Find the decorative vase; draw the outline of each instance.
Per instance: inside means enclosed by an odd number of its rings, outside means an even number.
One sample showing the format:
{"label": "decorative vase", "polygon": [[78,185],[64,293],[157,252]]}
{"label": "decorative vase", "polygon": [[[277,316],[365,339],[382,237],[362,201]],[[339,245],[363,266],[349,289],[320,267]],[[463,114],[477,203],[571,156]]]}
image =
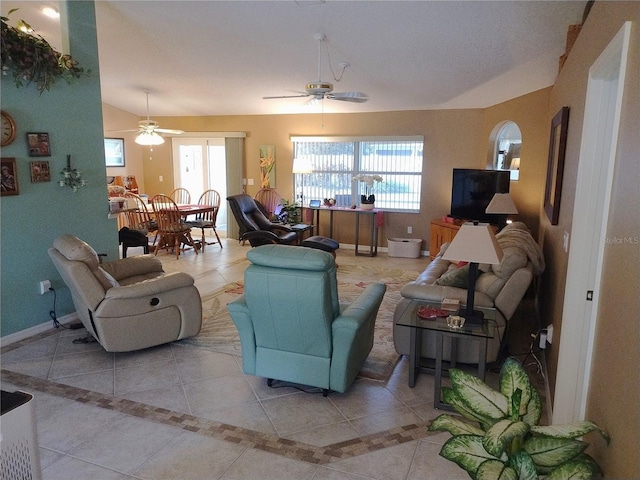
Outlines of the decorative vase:
{"label": "decorative vase", "polygon": [[361,202],[360,207],[362,210],[372,210],[375,208],[375,204],[373,203],[362,203]]}

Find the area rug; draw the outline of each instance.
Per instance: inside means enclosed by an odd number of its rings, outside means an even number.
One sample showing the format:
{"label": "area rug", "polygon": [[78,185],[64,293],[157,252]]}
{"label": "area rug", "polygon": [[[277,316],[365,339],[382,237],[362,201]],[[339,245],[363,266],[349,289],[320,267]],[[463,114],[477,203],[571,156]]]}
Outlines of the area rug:
{"label": "area rug", "polygon": [[[377,317],[374,335],[374,346],[359,374],[360,376],[376,380],[387,381],[399,358],[393,344],[393,313],[396,305],[401,299],[400,290],[403,285],[417,277],[419,272],[388,268],[379,268],[369,265],[341,265],[338,270],[338,289],[340,301],[349,303],[355,299],[368,284],[378,282],[384,283],[388,286]],[[227,310],[227,304],[244,292],[244,285],[240,282],[228,284],[213,292],[202,297],[203,309],[203,323],[201,331],[197,336],[182,340],[176,343],[198,347],[217,352],[241,356],[241,347],[237,331]]]}

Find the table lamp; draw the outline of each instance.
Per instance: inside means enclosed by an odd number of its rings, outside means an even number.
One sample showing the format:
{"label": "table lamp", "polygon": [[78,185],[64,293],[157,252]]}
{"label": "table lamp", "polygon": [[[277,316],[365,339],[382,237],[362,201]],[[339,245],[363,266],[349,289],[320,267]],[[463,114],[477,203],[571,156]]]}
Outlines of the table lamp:
{"label": "table lamp", "polygon": [[465,318],[465,326],[473,328],[481,327],[483,323],[483,313],[473,309],[474,305],[475,286],[479,263],[494,264],[499,264],[502,258],[503,253],[489,224],[474,221],[463,224],[446,250],[442,258],[451,261],[462,261],[469,262],[469,271],[466,306],[460,308],[459,315]]}
{"label": "table lamp", "polygon": [[[490,214],[506,215],[513,214],[517,214],[518,211],[509,193],[496,193],[486,208],[485,213]],[[505,223],[509,223],[508,218]],[[500,225],[501,229],[505,225]]]}

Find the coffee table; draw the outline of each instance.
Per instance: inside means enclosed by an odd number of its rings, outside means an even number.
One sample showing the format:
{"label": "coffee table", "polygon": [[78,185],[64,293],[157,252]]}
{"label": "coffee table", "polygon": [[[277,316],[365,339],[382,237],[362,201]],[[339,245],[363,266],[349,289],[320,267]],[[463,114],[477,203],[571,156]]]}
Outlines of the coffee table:
{"label": "coffee table", "polygon": [[490,322],[495,322],[496,312],[494,308],[475,307],[484,313],[484,321],[482,327],[468,328],[470,327],[452,328],[447,325],[445,317],[437,317],[433,319],[424,319],[419,317],[417,313],[421,306],[431,306],[440,309],[440,303],[412,300],[398,320],[396,324],[410,328],[409,386],[414,387],[418,371],[426,371],[433,372],[434,368],[422,367],[421,358],[422,334],[424,330],[435,335],[436,345],[435,372],[434,407],[440,409],[453,410],[451,406],[441,401],[443,365],[443,344],[445,338],[449,338],[451,343],[451,359],[449,363],[449,368],[456,368],[457,341],[460,338],[468,338],[479,341],[479,360],[477,372],[478,378],[485,380],[486,356],[488,340],[494,336],[493,329],[489,327]]}

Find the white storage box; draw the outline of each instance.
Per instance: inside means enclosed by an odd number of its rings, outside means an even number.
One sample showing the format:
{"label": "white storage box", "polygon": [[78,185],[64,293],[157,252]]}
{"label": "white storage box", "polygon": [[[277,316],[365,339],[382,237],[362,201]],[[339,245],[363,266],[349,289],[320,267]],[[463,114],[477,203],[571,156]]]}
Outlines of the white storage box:
{"label": "white storage box", "polygon": [[388,238],[388,257],[420,258],[420,256],[422,241],[421,239]]}

